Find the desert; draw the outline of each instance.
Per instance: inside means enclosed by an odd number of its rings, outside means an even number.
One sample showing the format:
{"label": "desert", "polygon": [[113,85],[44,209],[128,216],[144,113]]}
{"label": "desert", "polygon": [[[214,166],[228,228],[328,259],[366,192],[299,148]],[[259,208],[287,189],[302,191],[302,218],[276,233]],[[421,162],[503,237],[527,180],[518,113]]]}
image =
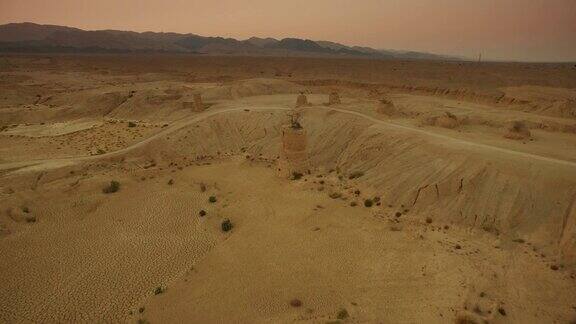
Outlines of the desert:
{"label": "desert", "polygon": [[148,322],[153,323],[336,323],[572,323],[576,318],[576,69],[572,64],[499,63],[287,57],[199,56],[163,54],[5,54],[0,59],[0,323]]}

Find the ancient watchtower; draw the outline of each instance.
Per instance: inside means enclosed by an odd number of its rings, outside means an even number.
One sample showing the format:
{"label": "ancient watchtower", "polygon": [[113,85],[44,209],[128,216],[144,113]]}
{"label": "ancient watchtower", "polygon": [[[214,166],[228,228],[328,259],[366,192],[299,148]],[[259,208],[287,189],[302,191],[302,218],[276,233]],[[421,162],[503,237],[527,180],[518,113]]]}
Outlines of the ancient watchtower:
{"label": "ancient watchtower", "polygon": [[203,102],[200,94],[194,94],[194,101],[192,102],[183,102],[183,107],[186,109],[190,109],[195,112],[200,112],[204,111],[206,107]]}
{"label": "ancient watchtower", "polygon": [[307,150],[307,143],[306,132],[299,121],[299,114],[294,112],[290,115],[291,119],[291,124],[282,126],[282,137],[281,135],[282,145],[277,170],[281,177],[293,178],[306,173],[309,171],[309,166]]}
{"label": "ancient watchtower", "polygon": [[296,108],[301,107],[308,106],[309,104],[306,95],[303,93],[305,92],[300,92],[300,94],[297,98],[296,104]]}

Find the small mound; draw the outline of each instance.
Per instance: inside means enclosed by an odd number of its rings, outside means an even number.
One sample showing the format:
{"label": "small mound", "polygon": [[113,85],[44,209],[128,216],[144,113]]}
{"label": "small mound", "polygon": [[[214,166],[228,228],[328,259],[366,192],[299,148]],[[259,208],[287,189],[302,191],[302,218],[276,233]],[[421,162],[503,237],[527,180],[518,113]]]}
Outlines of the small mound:
{"label": "small mound", "polygon": [[449,112],[444,112],[444,114],[440,116],[429,116],[424,118],[421,122],[422,125],[434,126],[439,127],[450,129],[454,129],[460,126],[460,123],[457,117],[453,114]]}
{"label": "small mound", "polygon": [[530,139],[531,137],[531,133],[530,131],[524,122],[520,121],[514,121],[507,129],[507,131],[504,135],[505,138],[516,140],[521,140]]}
{"label": "small mound", "polygon": [[459,126],[459,122],[456,116],[448,112],[444,112],[446,113],[442,116],[438,117],[435,122],[436,126],[451,129],[457,128]]}
{"label": "small mound", "polygon": [[389,117],[393,117],[402,115],[398,109],[397,109],[392,101],[385,99],[380,99],[380,100],[376,109],[377,113],[385,115]]}
{"label": "small mound", "polygon": [[341,100],[339,94],[339,93],[334,91],[329,94],[328,102],[328,106],[334,105],[341,104]]}

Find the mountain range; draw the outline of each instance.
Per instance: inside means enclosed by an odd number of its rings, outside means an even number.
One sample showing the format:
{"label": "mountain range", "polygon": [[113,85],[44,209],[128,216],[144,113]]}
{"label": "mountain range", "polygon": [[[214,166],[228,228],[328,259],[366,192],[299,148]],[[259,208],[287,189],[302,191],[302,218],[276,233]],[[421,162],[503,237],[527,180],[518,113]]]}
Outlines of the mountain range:
{"label": "mountain range", "polygon": [[147,32],[138,33],[129,31],[107,30],[88,31],[76,28],[53,25],[43,25],[32,23],[11,23],[0,26],[0,52],[39,53],[129,53],[152,52],[205,54],[220,55],[257,55],[280,56],[314,56],[357,57],[391,59],[459,60],[455,57],[420,52],[383,50],[366,47],[350,46],[328,41],[315,41],[306,39],[290,38],[281,39],[252,37],[246,40],[239,40],[231,38],[213,37],[208,37],[190,34]]}

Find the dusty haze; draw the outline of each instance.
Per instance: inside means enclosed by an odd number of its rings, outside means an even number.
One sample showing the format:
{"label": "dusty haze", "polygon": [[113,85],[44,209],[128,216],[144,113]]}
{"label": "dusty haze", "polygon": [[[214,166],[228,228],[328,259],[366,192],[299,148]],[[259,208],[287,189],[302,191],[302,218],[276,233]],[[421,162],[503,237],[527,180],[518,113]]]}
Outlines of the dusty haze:
{"label": "dusty haze", "polygon": [[425,51],[476,58],[481,51],[486,59],[497,60],[542,61],[576,61],[576,43],[573,39],[576,32],[576,2],[569,0],[487,0],[469,1],[447,0],[420,0],[398,1],[369,0],[357,1],[352,7],[349,1],[339,0],[295,1],[268,1],[264,0],[242,1],[223,0],[218,2],[205,0],[185,1],[129,0],[120,2],[111,0],[87,1],[1,0],[0,5],[0,23],[31,21],[39,23],[67,25],[87,29],[113,29],[143,31],[168,31],[244,39],[252,36],[281,38],[294,37],[335,41],[347,44],[383,48]]}

